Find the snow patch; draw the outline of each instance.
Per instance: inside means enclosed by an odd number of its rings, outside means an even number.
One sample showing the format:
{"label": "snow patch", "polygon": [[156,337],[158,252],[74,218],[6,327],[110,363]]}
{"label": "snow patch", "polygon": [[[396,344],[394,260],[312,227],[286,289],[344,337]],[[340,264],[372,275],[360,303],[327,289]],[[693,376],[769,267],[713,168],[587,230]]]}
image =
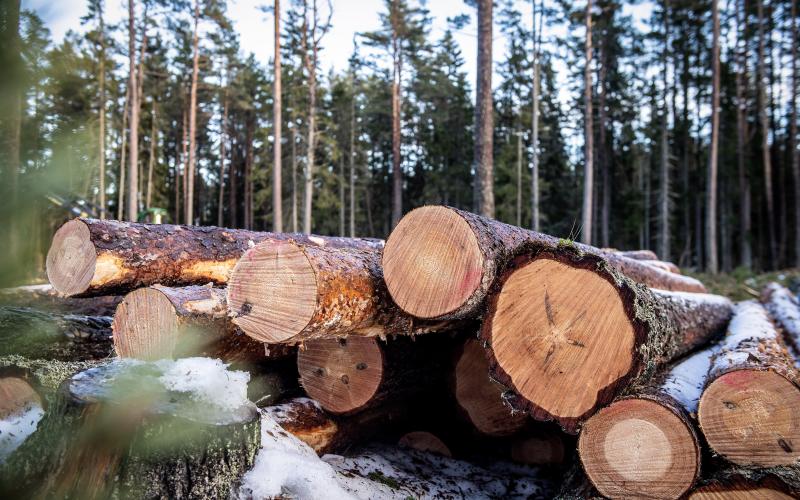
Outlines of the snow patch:
{"label": "snow patch", "polygon": [[695,413],[705,384],[707,374],[710,368],[713,356],[720,350],[718,344],[693,354],[674,366],[668,373],[661,390],[681,404],[689,413]]}
{"label": "snow patch", "polygon": [[21,411],[13,413],[4,419],[0,419],[0,464],[2,464],[11,454],[14,451],[35,431],[45,412],[39,404],[32,403]]}
{"label": "snow patch", "polygon": [[[765,305],[767,309],[772,316],[780,325],[783,329],[789,344],[796,350],[800,350],[800,305],[797,299],[787,288],[775,283],[770,283],[765,288],[762,297],[767,299]],[[798,366],[800,366],[800,360],[796,356]]]}

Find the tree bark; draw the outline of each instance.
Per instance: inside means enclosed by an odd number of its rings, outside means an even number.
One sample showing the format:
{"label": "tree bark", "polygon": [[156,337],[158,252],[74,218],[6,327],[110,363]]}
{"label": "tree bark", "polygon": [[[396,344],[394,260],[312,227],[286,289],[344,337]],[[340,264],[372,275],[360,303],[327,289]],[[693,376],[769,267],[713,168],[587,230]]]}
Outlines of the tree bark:
{"label": "tree bark", "polygon": [[184,201],[185,205],[185,224],[194,224],[194,187],[196,159],[197,95],[199,64],[199,54],[198,45],[199,37],[198,28],[200,13],[200,4],[199,0],[195,0],[193,19],[194,23],[194,27],[192,43],[193,49],[193,60],[189,110],[189,143],[188,160],[186,174],[186,196]]}
{"label": "tree bark", "polygon": [[399,337],[384,341],[371,337],[326,338],[306,342],[298,354],[298,367],[301,383],[307,394],[318,402],[325,410],[338,415],[350,415],[387,404],[417,398],[422,394],[444,389],[447,354],[451,353],[455,342],[447,335],[431,335],[418,338]]}
{"label": "tree bark", "polygon": [[712,92],[711,115],[711,138],[708,171],[706,213],[706,244],[707,270],[714,275],[718,272],[717,230],[717,180],[719,132],[720,82],[720,27],[719,12],[717,0],[712,0],[713,40],[712,45]]}
{"label": "tree bark", "polygon": [[307,17],[307,1],[304,1],[302,36],[303,58],[304,66],[308,76],[308,121],[307,140],[306,163],[304,177],[303,232],[307,234],[311,232],[312,222],[313,179],[315,163],[316,135],[316,103],[317,83],[316,79],[318,43],[316,35],[317,27],[317,7],[314,1],[311,15],[313,19],[309,33],[309,23]]}
{"label": "tree bark", "polygon": [[273,232],[283,232],[282,207],[282,101],[281,75],[280,12],[280,0],[274,0],[274,72],[273,95],[273,173]]}
{"label": "tree bark", "polygon": [[56,290],[68,296],[89,296],[123,292],[159,283],[168,286],[181,286],[206,283],[225,284],[236,262],[251,245],[268,239],[291,240],[303,243],[312,242],[322,245],[358,247],[382,247],[382,240],[327,237],[289,233],[267,233],[220,228],[211,226],[203,227],[131,223],[90,219],[74,219],[61,227],[54,237],[48,256],[47,265],[48,277]]}
{"label": "tree bark", "polygon": [[228,307],[234,323],[251,337],[262,342],[275,343],[295,343],[308,340],[332,338],[343,335],[370,337],[394,334],[412,335],[450,328],[449,322],[420,321],[405,313],[392,302],[385,285],[380,264],[381,248],[361,245],[350,248],[321,246],[312,240],[300,241],[266,241],[247,251],[235,266],[228,284]]}
{"label": "tree bark", "polygon": [[127,139],[128,135],[126,131],[131,98],[130,82],[126,89],[123,116],[122,115],[121,140],[120,163],[119,173],[117,181],[117,220],[124,220],[126,172]]}
{"label": "tree bark", "polygon": [[659,252],[664,259],[670,260],[671,239],[670,222],[670,177],[668,123],[668,50],[670,40],[669,21],[669,0],[664,0],[664,20],[664,38],[662,58],[663,68],[663,98],[661,107],[660,134],[660,179],[659,212]]}
{"label": "tree bark", "polygon": [[41,285],[28,285],[19,287],[0,289],[0,306],[35,308],[40,311],[66,314],[92,316],[112,316],[117,305],[123,297],[113,295],[88,298],[78,298],[66,297],[60,294],[49,283]]}
{"label": "tree bark", "polygon": [[297,194],[297,169],[296,146],[296,124],[294,119],[292,119],[292,125],[290,134],[291,140],[291,163],[292,177],[291,181],[292,197],[292,232],[298,232],[298,217]]}
{"label": "tree bark", "polygon": [[698,420],[710,447],[723,458],[739,466],[787,468],[798,474],[797,463],[800,451],[794,443],[800,442],[800,425],[791,416],[800,411],[800,390],[795,362],[788,353],[780,335],[763,307],[756,300],[738,303],[726,336],[721,343],[721,350],[712,360],[708,381],[699,403]]}
{"label": "tree bark", "polygon": [[574,433],[584,421],[628,387],[649,380],[656,368],[702,344],[720,332],[731,318],[732,304],[728,299],[715,295],[649,290],[632,282],[597,255],[583,253],[576,247],[563,245],[553,249],[534,247],[520,253],[501,276],[489,300],[481,334],[490,364],[490,375],[507,389],[504,398],[515,410],[527,412],[539,420],[555,420],[568,432]]}
{"label": "tree bark", "polygon": [[106,174],[105,170],[106,166],[106,141],[105,137],[106,131],[106,98],[105,81],[106,77],[105,68],[105,28],[103,14],[103,4],[99,2],[98,7],[98,20],[99,42],[100,46],[99,57],[100,71],[99,80],[99,98],[100,102],[99,119],[98,149],[99,155],[99,191],[100,219],[106,219],[106,188],[105,181]]}
{"label": "tree bark", "polygon": [[752,268],[751,225],[751,195],[746,163],[747,144],[749,140],[747,121],[747,91],[746,87],[747,75],[747,54],[745,0],[737,0],[736,22],[737,26],[737,70],[736,74],[737,140],[737,161],[739,194],[741,198],[739,215],[740,235],[740,257],[741,265],[748,269]]}
{"label": "tree bark", "polygon": [[152,102],[151,121],[151,132],[148,165],[147,186],[145,206],[148,211],[151,207],[151,205],[153,186],[153,173],[155,161],[155,157],[157,136],[157,128],[156,124],[157,120],[157,114],[156,101],[154,98]]}
{"label": "tree bark", "polygon": [[[537,34],[536,27],[536,0],[532,0],[532,9],[533,25],[532,39],[533,49],[531,53],[533,60],[532,64],[533,72],[532,95],[532,117],[531,140],[532,147],[531,160],[531,185],[532,195],[531,202],[532,216],[531,229],[535,231],[540,231],[539,198],[539,157],[538,153],[539,137],[539,55],[538,53],[541,34],[541,29]],[[540,12],[539,16],[545,15]]]}
{"label": "tree bark", "polygon": [[705,292],[705,287],[696,279],[664,271],[621,255],[509,225],[454,208],[441,206],[429,206],[416,209],[407,215],[389,237],[383,255],[384,276],[393,300],[408,313],[421,318],[434,319],[459,319],[481,315],[486,296],[514,257],[530,249],[557,251],[563,248],[573,248],[594,258],[607,260],[609,265],[633,280],[654,288],[679,291]]}
{"label": "tree bark", "polygon": [[130,96],[128,103],[130,107],[130,133],[129,146],[130,150],[129,159],[127,214],[127,220],[135,222],[138,217],[138,135],[139,111],[138,106],[139,98],[137,92],[138,88],[136,70],[135,21],[134,0],[128,0],[128,6],[129,22],[128,20],[129,50],[129,81],[128,85]]}
{"label": "tree bark", "polygon": [[593,165],[593,140],[592,83],[592,0],[587,0],[585,12],[585,24],[586,30],[584,51],[585,55],[584,82],[584,137],[585,141],[584,148],[584,177],[581,240],[584,244],[592,244],[593,202],[593,192],[594,188],[593,177],[594,172]]}
{"label": "tree bark", "polygon": [[774,222],[774,201],[772,183],[772,167],[771,150],[769,140],[769,121],[767,111],[768,104],[764,81],[765,77],[765,50],[764,15],[763,0],[757,0],[758,26],[758,43],[757,76],[756,80],[758,100],[758,114],[761,137],[761,143],[766,209],[767,207],[766,220],[768,232],[768,243],[770,268],[775,270],[777,263],[777,243]]}
{"label": "tree bark", "polygon": [[620,254],[621,256],[636,260],[655,261],[660,260],[659,256],[654,252],[650,250],[637,250],[621,251],[617,250],[616,252]]}
{"label": "tree bark", "polygon": [[228,88],[226,84],[223,97],[223,111],[220,124],[220,176],[219,183],[218,204],[217,225],[221,227],[224,225],[223,219],[224,217],[224,199],[225,181],[226,167],[225,163],[226,159],[226,148],[228,117]]}
{"label": "tree bark", "polygon": [[393,66],[392,81],[392,202],[391,227],[394,228],[400,220],[403,214],[403,179],[401,149],[402,91],[402,70],[403,56],[400,37],[399,28],[395,23],[399,15],[396,11],[399,7],[398,1],[392,1],[390,7],[393,14],[392,32],[391,37]]}
{"label": "tree bark", "polygon": [[356,115],[356,95],[353,71],[351,70],[350,76],[351,98],[350,134],[349,155],[349,190],[350,194],[349,205],[350,216],[349,227],[349,235],[352,239],[356,237],[355,220],[355,200],[356,196],[355,185],[356,174],[355,173],[355,137]]}
{"label": "tree bark", "polygon": [[798,130],[798,123],[797,102],[799,89],[798,78],[798,44],[797,5],[797,0],[792,0],[791,5],[791,67],[790,108],[789,141],[789,151],[792,175],[794,180],[795,244],[795,267],[800,267],[800,153],[797,142]]}
{"label": "tree bark", "polygon": [[475,167],[476,212],[486,217],[494,217],[495,211],[493,161],[493,114],[492,65],[493,0],[477,0],[478,16],[478,57],[477,66],[474,151]]}
{"label": "tree bark", "polygon": [[[121,367],[106,364],[74,376],[60,390],[37,429],[10,458],[0,473],[3,495],[13,497],[44,496],[94,498],[123,497],[228,497],[237,481],[253,464],[260,445],[260,418],[254,406],[241,407],[235,416],[227,415],[225,421],[212,420],[213,412],[197,411],[197,403],[187,398],[176,398],[155,388],[147,367]],[[150,390],[130,383],[143,378]]]}

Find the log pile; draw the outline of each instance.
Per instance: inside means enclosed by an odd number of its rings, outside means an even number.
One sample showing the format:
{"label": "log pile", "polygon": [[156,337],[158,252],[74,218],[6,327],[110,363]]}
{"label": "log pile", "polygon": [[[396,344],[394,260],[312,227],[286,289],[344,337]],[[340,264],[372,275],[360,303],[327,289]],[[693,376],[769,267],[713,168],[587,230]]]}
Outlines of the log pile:
{"label": "log pile", "polygon": [[[38,406],[44,409],[38,428],[0,463],[1,493],[37,496],[237,496],[257,496],[259,489],[251,474],[279,467],[281,461],[258,453],[304,446],[302,455],[345,454],[350,480],[364,468],[358,457],[382,452],[389,462],[404,453],[434,455],[443,468],[465,459],[495,471],[494,463],[515,462],[514,471],[561,484],[562,498],[722,498],[754,492],[775,497],[800,495],[800,383],[797,353],[800,346],[800,308],[794,294],[774,283],[765,288],[760,300],[734,304],[648,250],[601,249],[512,226],[451,207],[427,206],[407,213],[384,243],[379,240],[268,233],[208,227],[139,224],[85,219],[71,220],[56,232],[47,260],[47,276],[64,301],[119,296],[113,318],[34,310],[17,303],[0,307],[0,334],[27,342],[5,341],[0,364],[0,419]],[[239,402],[222,406],[233,418],[203,417],[217,398]],[[176,446],[178,430],[189,426],[199,438]],[[50,328],[34,342],[26,332],[41,324]],[[221,368],[215,377],[202,376],[196,366]],[[381,483],[381,474],[372,471],[363,480]],[[195,391],[209,401],[180,396]]]}

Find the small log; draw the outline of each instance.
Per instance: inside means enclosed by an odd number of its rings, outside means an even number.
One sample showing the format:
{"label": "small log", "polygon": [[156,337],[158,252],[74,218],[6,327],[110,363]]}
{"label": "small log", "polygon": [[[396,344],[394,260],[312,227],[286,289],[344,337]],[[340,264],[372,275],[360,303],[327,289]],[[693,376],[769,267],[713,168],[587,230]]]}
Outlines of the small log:
{"label": "small log", "polygon": [[698,406],[698,420],[709,446],[718,454],[734,464],[750,467],[791,467],[794,471],[800,458],[800,422],[796,417],[800,412],[800,390],[795,360],[789,355],[778,331],[762,305],[755,301],[747,301],[738,304],[719,353],[713,358],[708,380]]}
{"label": "small log", "polygon": [[490,436],[500,437],[514,434],[523,428],[528,420],[528,416],[520,412],[515,412],[503,402],[502,394],[504,390],[502,386],[491,380],[488,375],[489,365],[483,350],[477,340],[468,340],[457,350],[455,367],[453,372],[451,384],[460,413],[478,432]]}
{"label": "small log", "polygon": [[610,249],[613,251],[621,255],[621,256],[636,260],[660,260],[656,253],[650,250],[643,249],[641,250],[630,250],[626,251]]}
{"label": "small log", "polygon": [[69,361],[100,359],[108,357],[112,351],[111,316],[89,316],[49,312],[23,307],[0,306],[0,356],[15,354],[29,358]]}
{"label": "small log", "polygon": [[641,262],[652,267],[655,267],[664,271],[673,273],[677,274],[681,274],[680,268],[672,262],[656,260],[641,260]]}
{"label": "small log", "polygon": [[499,291],[491,296],[481,334],[490,363],[490,375],[509,390],[505,399],[516,410],[527,412],[538,420],[556,420],[566,432],[575,433],[580,425],[598,409],[609,403],[630,384],[646,381],[655,373],[656,368],[702,344],[722,332],[732,315],[732,302],[721,296],[647,289],[628,280],[598,256],[582,253],[565,245],[559,252],[545,252],[517,257],[499,281]]}
{"label": "small log", "polygon": [[542,251],[556,252],[564,245],[583,253],[606,259],[611,266],[634,280],[650,287],[668,290],[695,292],[706,292],[705,287],[696,279],[660,270],[636,260],[589,246],[575,243],[499,222],[451,207],[439,206],[426,206],[411,211],[402,219],[390,235],[383,253],[383,267],[387,287],[396,304],[413,316],[426,319],[457,319],[480,316],[484,302],[496,282],[517,255]]}
{"label": "small log", "polygon": [[413,431],[403,435],[398,441],[398,445],[419,451],[433,453],[447,457],[453,457],[452,453],[447,445],[435,435],[426,431]]}
{"label": "small log", "polygon": [[66,297],[58,293],[52,285],[48,284],[30,285],[0,289],[0,305],[6,306],[27,307],[49,312],[90,316],[112,316],[117,305],[122,300],[122,296],[116,295],[111,295],[88,298]]}
{"label": "small log", "polygon": [[88,296],[127,292],[134,289],[157,284],[172,286],[200,285],[212,282],[218,285],[225,284],[236,262],[249,247],[266,239],[291,240],[334,246],[382,248],[382,240],[329,237],[283,233],[267,233],[233,229],[162,224],[150,224],[79,218],[66,223],[55,233],[47,258],[47,274],[50,282],[58,292],[70,296]]}
{"label": "small log", "polygon": [[229,310],[235,324],[256,340],[273,343],[290,343],[345,335],[370,337],[397,334],[414,335],[449,327],[448,322],[429,322],[417,320],[400,310],[392,301],[385,287],[380,262],[380,248],[337,248],[287,241],[269,241],[258,245],[246,252],[234,269],[228,287]]}
{"label": "small log", "polygon": [[351,337],[336,339],[322,339],[306,342],[298,354],[298,369],[302,386],[310,397],[318,401],[325,410],[335,414],[353,414],[375,406],[379,406],[390,400],[397,401],[437,389],[444,384],[444,362],[451,351],[452,342],[448,335],[431,335],[415,338],[397,337],[385,342],[374,337]]}
{"label": "small log", "polygon": [[252,466],[260,444],[260,418],[254,406],[218,406],[183,393],[179,387],[165,387],[157,378],[163,374],[152,365],[112,363],[78,373],[62,386],[35,433],[12,455],[0,471],[0,492],[4,497],[101,498],[121,497],[142,498],[227,498],[242,475]]}
{"label": "small log", "polygon": [[785,339],[789,345],[794,349],[794,356],[797,362],[800,363],[800,305],[796,296],[787,288],[777,283],[773,282],[765,286],[761,295],[761,300],[773,319],[778,323],[783,330]]}
{"label": "small log", "polygon": [[581,431],[578,443],[579,456],[588,477],[600,493],[609,498],[679,498],[699,480],[701,457],[701,448],[695,428],[697,407],[712,359],[717,350],[715,346],[696,353],[664,370],[651,381],[599,411],[586,421]]}

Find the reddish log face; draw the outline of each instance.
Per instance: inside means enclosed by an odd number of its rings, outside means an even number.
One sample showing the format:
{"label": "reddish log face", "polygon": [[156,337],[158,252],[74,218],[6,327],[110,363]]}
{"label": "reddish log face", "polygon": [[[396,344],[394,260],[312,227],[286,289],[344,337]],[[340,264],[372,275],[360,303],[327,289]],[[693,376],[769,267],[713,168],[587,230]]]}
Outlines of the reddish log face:
{"label": "reddish log face", "polygon": [[405,216],[391,233],[384,250],[383,259],[384,276],[390,293],[395,302],[405,311],[420,318],[435,318],[452,312],[463,305],[480,287],[483,274],[484,258],[475,235],[468,223],[454,211],[446,207],[430,206],[416,209]]}
{"label": "reddish log face", "polygon": [[524,426],[528,417],[524,413],[518,412],[512,414],[511,409],[502,402],[502,387],[489,379],[489,365],[483,349],[477,340],[470,340],[465,343],[456,363],[454,379],[456,401],[466,417],[479,432],[492,436],[508,436],[514,434]]}
{"label": "reddish log face", "polygon": [[61,226],[54,236],[47,258],[46,266],[48,279],[55,289],[66,295],[72,295],[81,293],[88,288],[96,272],[101,271],[97,269],[97,257],[95,248],[91,241],[91,236],[88,228],[79,218],[68,222]]}
{"label": "reddish log face", "polygon": [[800,388],[775,371],[742,369],[727,373],[717,378],[706,388],[699,402],[698,419],[709,444],[715,451],[737,465],[766,467],[796,464],[800,457]]}
{"label": "reddish log face", "polygon": [[21,378],[15,377],[0,377],[0,420],[22,413],[32,405],[42,406],[42,402],[40,397],[30,384]]}
{"label": "reddish log face", "polygon": [[700,448],[695,434],[683,419],[657,402],[645,399],[629,399],[619,401],[600,411],[586,422],[579,438],[578,449],[584,469],[592,482],[601,494],[610,498],[678,498],[692,486],[698,477],[700,462]]}
{"label": "reddish log face", "polygon": [[338,339],[321,339],[307,342],[298,353],[298,367],[303,387],[309,396],[319,402],[324,409],[332,413],[341,414],[354,412],[364,408],[376,394],[383,380],[384,370],[384,356],[377,339],[369,337],[350,337]]}

